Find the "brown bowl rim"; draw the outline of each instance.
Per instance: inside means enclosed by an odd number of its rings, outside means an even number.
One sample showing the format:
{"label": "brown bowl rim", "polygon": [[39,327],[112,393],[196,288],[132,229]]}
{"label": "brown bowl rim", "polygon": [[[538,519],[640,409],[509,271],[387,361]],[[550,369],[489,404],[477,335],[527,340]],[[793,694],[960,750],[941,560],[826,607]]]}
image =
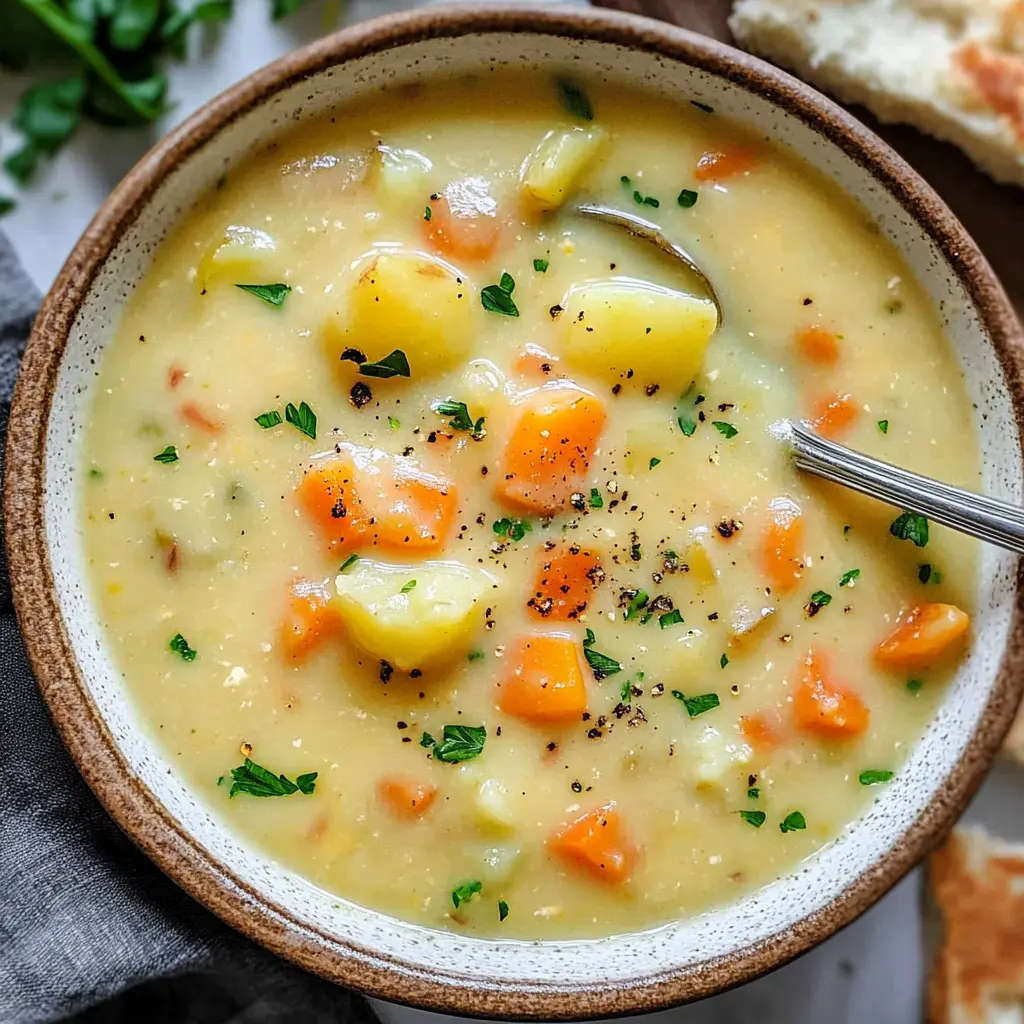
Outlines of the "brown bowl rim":
{"label": "brown bowl rim", "polygon": [[985,322],[1011,396],[1019,441],[1024,420],[1024,336],[1003,290],[975,243],[937,195],[894,151],[840,107],[777,68],[723,44],[664,23],[609,11],[508,5],[427,8],[386,16],[335,33],[263,67],[212,100],[156,144],[109,196],[76,245],[44,301],[25,352],[11,410],[4,471],[5,540],[15,607],[35,677],[62,737],[85,780],[120,827],[179,886],[243,934],[303,968],[374,997],[440,1012],[514,1020],[581,1020],[652,1011],[718,993],[782,965],[850,923],[902,878],[945,834],[982,781],[1012,721],[1024,681],[1024,577],[1018,572],[1015,608],[1001,664],[980,723],[936,801],[924,810],[888,852],[851,882],[835,898],[791,927],[762,941],[700,963],[650,974],[626,983],[596,980],[562,985],[490,982],[451,972],[430,971],[338,939],[301,922],[233,874],[180,827],[123,758],[89,694],[58,608],[46,542],[44,497],[45,439],[61,358],[78,311],[103,263],[165,176],[226,126],[287,86],[337,64],[424,39],[483,33],[540,34],[618,44],[684,62],[766,98],[799,118],[865,168],[923,229],[945,256]]}

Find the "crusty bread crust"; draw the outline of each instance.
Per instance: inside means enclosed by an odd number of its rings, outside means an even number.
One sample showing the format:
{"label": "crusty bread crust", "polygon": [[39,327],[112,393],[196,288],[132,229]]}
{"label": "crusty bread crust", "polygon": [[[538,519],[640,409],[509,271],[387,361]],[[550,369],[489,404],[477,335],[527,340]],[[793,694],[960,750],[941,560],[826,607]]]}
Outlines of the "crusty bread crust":
{"label": "crusty bread crust", "polygon": [[740,45],[782,66],[847,103],[863,103],[883,121],[909,123],[964,150],[977,165],[1001,182],[1024,185],[1024,0],[737,0],[729,24]]}

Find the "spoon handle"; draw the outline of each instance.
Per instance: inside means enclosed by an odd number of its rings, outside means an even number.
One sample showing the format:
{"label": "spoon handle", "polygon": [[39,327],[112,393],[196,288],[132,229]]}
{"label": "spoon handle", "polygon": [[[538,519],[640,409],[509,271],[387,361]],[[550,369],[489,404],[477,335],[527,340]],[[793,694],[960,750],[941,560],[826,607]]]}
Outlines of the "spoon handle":
{"label": "spoon handle", "polygon": [[790,440],[794,464],[800,469],[979,539],[1020,554],[1024,554],[1024,509],[1004,501],[952,486],[914,473],[825,439],[801,423],[790,422]]}

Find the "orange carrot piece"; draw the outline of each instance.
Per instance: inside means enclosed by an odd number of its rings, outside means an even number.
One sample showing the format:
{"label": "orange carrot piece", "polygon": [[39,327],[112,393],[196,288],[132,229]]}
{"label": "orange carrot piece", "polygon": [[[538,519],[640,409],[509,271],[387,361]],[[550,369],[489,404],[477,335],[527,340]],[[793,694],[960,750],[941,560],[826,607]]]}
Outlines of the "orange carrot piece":
{"label": "orange carrot piece", "polygon": [[837,336],[832,332],[819,325],[809,325],[798,330],[794,338],[796,346],[801,355],[811,362],[821,365],[833,365],[839,358],[839,344]]}
{"label": "orange carrot piece", "polygon": [[503,226],[497,215],[497,204],[489,193],[489,183],[479,177],[450,183],[437,199],[431,199],[428,205],[431,211],[430,219],[422,222],[427,239],[438,253],[457,259],[480,261],[488,259],[497,247]]}
{"label": "orange carrot piece", "polygon": [[564,634],[531,635],[521,636],[506,652],[505,660],[508,670],[498,685],[497,703],[502,711],[528,722],[550,724],[578,722],[587,708],[587,691],[576,641]]}
{"label": "orange carrot piece", "polygon": [[715,151],[707,151],[700,157],[695,170],[695,178],[702,182],[720,182],[743,174],[753,169],[757,162],[756,154],[752,150],[740,148],[731,150]]}
{"label": "orange carrot piece", "polygon": [[522,409],[504,450],[499,477],[496,487],[498,497],[516,508],[543,513],[555,513],[564,508],[572,494],[581,490],[584,478],[605,423],[605,409],[597,397],[569,381],[557,380],[523,393],[518,402]]}
{"label": "orange carrot piece", "polygon": [[816,405],[810,422],[822,436],[833,438],[844,432],[856,419],[860,410],[850,393],[839,393],[833,396],[824,398]]}
{"label": "orange carrot piece", "polygon": [[388,455],[381,451],[343,443],[339,455],[318,461],[307,473],[297,490],[300,507],[323,534],[332,551],[377,547],[390,552],[427,552],[439,550],[443,545],[455,515],[457,500],[453,485],[445,478],[426,472],[407,459]]}
{"label": "orange carrot piece", "polygon": [[638,852],[629,839],[615,803],[611,802],[586,813],[556,833],[549,841],[549,848],[567,863],[583,870],[603,882],[618,884],[627,880],[638,858]]}
{"label": "orange carrot piece", "polygon": [[407,820],[416,820],[422,817],[434,803],[437,793],[437,787],[404,777],[394,777],[379,780],[376,790],[381,801],[395,817]]}
{"label": "orange carrot piece", "polygon": [[768,520],[763,532],[761,542],[761,565],[774,594],[785,594],[793,590],[803,574],[802,550],[804,538],[804,527],[801,509],[797,503],[788,498],[780,497],[771,501],[768,506]]}
{"label": "orange carrot piece", "polygon": [[168,387],[172,390],[176,389],[186,375],[186,371],[177,365],[172,365],[168,371]]}
{"label": "orange carrot piece", "polygon": [[778,743],[778,737],[775,729],[764,713],[741,716],[739,723],[740,732],[746,744],[758,751],[767,751],[773,749]]}
{"label": "orange carrot piece", "polygon": [[886,669],[912,669],[921,668],[931,664],[960,647],[969,629],[970,619],[967,613],[950,604],[930,603],[915,606],[903,615],[894,630],[880,642],[875,651],[876,661]]}
{"label": "orange carrot piece", "polygon": [[224,424],[211,418],[200,406],[193,402],[185,402],[179,408],[180,414],[190,426],[212,435],[219,435],[224,429]]}
{"label": "orange carrot piece", "polygon": [[341,620],[330,600],[330,594],[325,584],[302,580],[294,583],[291,589],[287,608],[280,627],[280,643],[287,660],[298,662],[304,661],[327,641],[340,631]]}
{"label": "orange carrot piece", "polygon": [[594,588],[605,577],[597,555],[573,542],[564,541],[553,544],[551,549],[542,548],[539,553],[539,564],[533,594],[526,604],[538,616],[556,621],[567,621],[575,619],[585,610]]}
{"label": "orange carrot piece", "polygon": [[846,739],[855,737],[867,730],[870,714],[869,709],[854,691],[836,683],[830,677],[829,668],[821,654],[811,649],[806,655],[804,673],[794,695],[793,704],[795,723],[800,730],[828,739]]}
{"label": "orange carrot piece", "polygon": [[549,378],[553,373],[559,357],[553,355],[534,343],[530,342],[525,345],[523,350],[518,354],[516,361],[516,369],[521,376],[537,379]]}

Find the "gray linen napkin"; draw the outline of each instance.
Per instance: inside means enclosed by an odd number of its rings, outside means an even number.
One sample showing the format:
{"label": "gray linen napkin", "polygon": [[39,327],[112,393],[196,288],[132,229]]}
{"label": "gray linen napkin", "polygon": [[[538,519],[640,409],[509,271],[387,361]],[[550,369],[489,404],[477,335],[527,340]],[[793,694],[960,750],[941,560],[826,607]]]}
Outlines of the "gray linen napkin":
{"label": "gray linen napkin", "polygon": [[[79,1022],[164,1022],[262,1024],[280,1021],[367,1024],[375,1019],[364,1000],[292,967],[244,939],[182,892],[140,853],[107,816],[81,778],[60,741],[30,671],[11,605],[6,564],[0,564],[0,1024],[34,1024],[64,1019],[83,1010]],[[14,380],[39,299],[5,236],[0,232],[0,439],[5,438]],[[125,992],[111,1003],[87,1009]]]}

